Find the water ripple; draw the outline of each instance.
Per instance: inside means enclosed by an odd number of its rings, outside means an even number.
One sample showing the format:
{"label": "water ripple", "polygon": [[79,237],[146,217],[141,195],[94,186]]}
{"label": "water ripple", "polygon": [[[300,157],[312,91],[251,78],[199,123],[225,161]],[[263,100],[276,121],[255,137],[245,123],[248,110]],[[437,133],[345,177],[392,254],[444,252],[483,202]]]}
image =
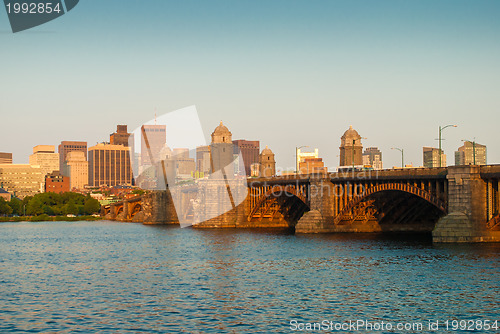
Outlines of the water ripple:
{"label": "water ripple", "polygon": [[231,230],[200,230],[108,222],[48,222],[37,223],[0,224],[0,332],[116,333],[125,332],[156,333],[280,333],[289,331],[289,320],[316,322],[324,320],[341,321],[363,319],[373,321],[423,321],[430,319],[498,319],[499,312],[498,295],[500,291],[500,244],[464,245],[434,245],[426,238],[377,237],[372,235],[348,235],[298,236],[275,232]]}

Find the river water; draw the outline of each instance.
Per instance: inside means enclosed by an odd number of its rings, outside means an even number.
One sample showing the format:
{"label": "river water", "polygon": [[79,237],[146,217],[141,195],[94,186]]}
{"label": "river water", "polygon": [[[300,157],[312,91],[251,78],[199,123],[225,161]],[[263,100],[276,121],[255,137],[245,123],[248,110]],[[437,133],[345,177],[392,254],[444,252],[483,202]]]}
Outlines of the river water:
{"label": "river water", "polygon": [[[439,332],[444,332],[444,320],[500,320],[500,244],[433,245],[428,236],[380,236],[369,234],[301,235],[259,230],[208,230],[99,221],[86,222],[0,223],[0,333],[20,332],[101,333],[271,333],[305,332],[309,323],[331,321],[331,325],[353,321],[364,321],[367,326],[350,332],[370,333],[397,332],[428,332],[428,322],[438,320]],[[383,321],[392,326],[414,325],[409,331],[375,327]]]}

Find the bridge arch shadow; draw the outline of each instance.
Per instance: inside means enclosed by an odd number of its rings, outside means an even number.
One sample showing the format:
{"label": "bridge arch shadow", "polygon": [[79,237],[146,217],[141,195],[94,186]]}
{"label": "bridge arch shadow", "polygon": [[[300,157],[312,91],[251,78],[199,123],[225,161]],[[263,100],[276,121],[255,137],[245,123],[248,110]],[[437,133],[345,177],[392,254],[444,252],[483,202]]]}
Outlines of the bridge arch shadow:
{"label": "bridge arch shadow", "polygon": [[431,232],[439,219],[447,214],[447,207],[446,202],[433,194],[427,191],[411,185],[396,183],[387,183],[370,187],[366,189],[357,196],[352,197],[334,219],[334,224],[339,225],[366,224],[379,224],[381,231],[388,231],[401,232],[405,231],[426,232]]}
{"label": "bridge arch shadow", "polygon": [[136,202],[132,204],[130,211],[130,218],[132,218],[138,213],[142,210],[142,203],[140,202]]}
{"label": "bridge arch shadow", "polygon": [[310,210],[309,203],[305,189],[291,185],[276,185],[271,187],[257,198],[247,218],[249,222],[285,220],[290,228],[294,228],[298,221],[304,214],[306,212]]}

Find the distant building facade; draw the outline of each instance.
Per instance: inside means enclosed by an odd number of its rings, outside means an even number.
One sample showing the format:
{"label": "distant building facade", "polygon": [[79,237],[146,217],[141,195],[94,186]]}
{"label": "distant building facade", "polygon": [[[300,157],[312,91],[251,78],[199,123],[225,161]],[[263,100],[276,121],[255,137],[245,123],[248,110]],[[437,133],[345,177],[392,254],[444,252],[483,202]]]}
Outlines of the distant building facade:
{"label": "distant building facade", "polygon": [[70,190],[70,178],[61,174],[59,171],[56,171],[46,175],[45,180],[45,192],[62,193],[71,191]]}
{"label": "distant building facade", "polygon": [[[428,147],[423,147],[423,163],[424,167],[429,168],[441,167],[440,166],[439,154],[439,150],[438,148]],[[447,166],[446,161],[446,156],[442,150],[441,151],[441,166],[443,167]]]}
{"label": "distant building facade", "polygon": [[[254,177],[258,177],[260,176],[261,168],[261,164],[259,163],[255,163],[251,165],[251,176]],[[259,156],[259,162],[260,160],[260,154]]]}
{"label": "distant building facade", "polygon": [[174,160],[175,159],[188,159],[190,158],[189,153],[189,149],[185,148],[174,148],[172,152]]}
{"label": "distant building facade", "polygon": [[224,127],[222,120],[219,124],[211,135],[212,140],[210,145],[211,157],[211,174],[222,170],[228,166],[233,162],[233,151],[232,134],[225,125]]}
{"label": "distant building facade", "polygon": [[131,135],[128,131],[127,129],[127,125],[117,125],[117,129],[116,132],[111,134],[110,137],[110,144],[113,145],[122,145],[128,147],[129,145],[129,139]]}
{"label": "distant building facade", "polygon": [[79,151],[84,153],[85,159],[86,161],[87,159],[87,142],[79,141],[62,141],[60,145],[58,146],[59,158],[59,165],[60,171],[63,171],[64,162],[66,161],[68,153],[74,151]]}
{"label": "distant building facade", "polygon": [[240,166],[239,170],[241,175],[242,174],[249,176],[251,175],[251,165],[259,162],[260,145],[260,141],[237,140],[233,140],[233,154],[237,155],[241,153],[241,156],[243,160],[244,166]]}
{"label": "distant building facade", "polygon": [[42,170],[47,174],[60,170],[59,158],[59,154],[55,152],[55,146],[51,145],[38,145],[33,148],[33,154],[29,156],[29,161],[30,165],[35,166],[40,166]]}
{"label": "distant building facade", "polygon": [[210,173],[210,146],[200,146],[196,148],[196,169],[200,174],[204,175]]}
{"label": "distant building facade", "polygon": [[296,156],[297,160],[296,163],[297,165],[295,166],[299,166],[299,172],[300,170],[300,164],[304,162],[306,158],[311,158],[318,159],[319,157],[319,151],[316,147],[313,152],[302,152],[300,148],[298,150],[297,148]]}
{"label": "distant building facade", "polygon": [[363,164],[362,152],[363,146],[362,147],[361,137],[356,130],[354,130],[351,125],[348,130],[345,132],[341,138],[340,155],[340,166],[350,166],[354,165],[358,166]]}
{"label": "distant building facade", "polygon": [[362,156],[363,160],[363,165],[367,165],[372,166],[374,170],[379,170],[383,169],[382,156],[382,154],[380,150],[376,147],[368,147],[370,148],[366,148]]}
{"label": "distant building facade", "polygon": [[473,142],[465,141],[463,146],[459,147],[455,154],[455,165],[485,165],[487,162],[487,150],[486,146]]}
{"label": "distant building facade", "polygon": [[166,125],[141,125],[141,166],[152,166],[159,161],[159,154],[162,149],[166,143]]}
{"label": "distant building facade", "polygon": [[0,152],[0,164],[12,164],[13,160],[12,157],[12,153],[10,153]]}
{"label": "distant building facade", "polygon": [[299,166],[299,174],[307,174],[326,173],[327,171],[322,160],[322,158],[318,158],[308,157],[300,161]]}
{"label": "distant building facade", "polygon": [[189,149],[185,148],[174,148],[173,152],[173,156],[175,167],[176,178],[184,179],[196,176],[195,175],[196,169],[196,163],[194,158],[190,158]]}
{"label": "distant building facade", "polygon": [[[276,175],[276,169],[275,154],[266,146],[259,156],[259,160],[260,170],[259,176],[264,177],[271,177]],[[255,166],[254,169],[255,171]]]}
{"label": "distant building facade", "polygon": [[127,126],[125,125],[117,125],[116,127],[116,131],[109,135],[109,143],[112,145],[118,145],[129,146],[129,141],[130,133],[128,133]]}
{"label": "distant building facade", "polygon": [[45,176],[46,174],[39,165],[19,164],[0,164],[0,186],[7,191],[22,199],[27,196],[33,196],[44,191]]}
{"label": "distant building facade", "polygon": [[84,153],[80,151],[72,151],[67,154],[66,160],[63,166],[62,174],[70,178],[70,190],[76,189],[81,190],[85,188],[89,183],[88,173],[89,171],[89,165],[87,161]]}
{"label": "distant building facade", "polygon": [[181,178],[190,178],[195,176],[196,168],[196,166],[195,159],[191,158],[180,158],[175,160],[176,177]]}
{"label": "distant building facade", "polygon": [[11,200],[12,196],[9,192],[2,188],[0,188],[0,198],[3,198],[6,202],[7,200],[7,202]]}
{"label": "distant building facade", "polygon": [[89,148],[88,153],[89,157],[88,161],[89,165],[89,171],[88,175],[89,179],[89,186],[98,187],[105,185],[109,186],[126,185],[132,185],[132,172],[130,160],[130,148],[122,145],[114,145],[101,143]]}

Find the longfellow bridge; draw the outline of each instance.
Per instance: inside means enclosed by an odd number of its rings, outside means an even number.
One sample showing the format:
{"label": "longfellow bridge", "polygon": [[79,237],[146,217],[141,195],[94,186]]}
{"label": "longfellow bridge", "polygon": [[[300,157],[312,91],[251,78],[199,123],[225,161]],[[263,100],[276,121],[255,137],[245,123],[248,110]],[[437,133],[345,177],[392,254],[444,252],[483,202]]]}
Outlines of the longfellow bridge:
{"label": "longfellow bridge", "polygon": [[[431,232],[435,242],[475,242],[500,241],[500,165],[482,166],[456,166],[441,168],[426,168],[302,175],[291,177],[253,178],[247,180],[248,194],[242,203],[223,214],[197,224],[196,228],[218,228],[287,227],[294,228],[296,233],[371,232]],[[114,203],[103,208],[103,214],[110,219],[142,222],[146,224],[161,224],[178,223],[178,217],[169,190],[150,192],[123,202]],[[190,206],[199,194],[192,184],[182,192],[185,218],[189,220]],[[224,183],[219,183],[216,187],[227,187]]]}

